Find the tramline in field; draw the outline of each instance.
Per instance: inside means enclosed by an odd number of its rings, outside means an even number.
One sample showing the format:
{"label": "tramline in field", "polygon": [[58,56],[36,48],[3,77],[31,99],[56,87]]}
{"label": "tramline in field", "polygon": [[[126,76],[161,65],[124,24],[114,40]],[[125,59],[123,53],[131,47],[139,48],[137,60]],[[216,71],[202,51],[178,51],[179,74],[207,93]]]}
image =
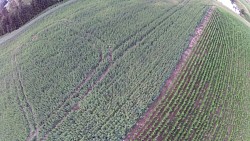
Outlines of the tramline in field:
{"label": "tramline in field", "polygon": [[249,28],[237,17],[218,7],[214,1],[198,0],[128,0],[77,0],[72,3],[61,7],[40,19],[40,16],[32,22],[28,28],[24,27],[23,33],[7,35],[12,39],[3,42],[0,47],[0,135],[0,140],[36,140],[43,141],[80,140],[84,141],[99,140],[151,140],[245,140],[249,138],[249,100],[250,53]]}
{"label": "tramline in field", "polygon": [[[177,77],[169,87],[166,93],[154,108],[150,115],[143,116],[143,122],[137,123],[127,136],[127,140],[198,140],[238,140],[248,135],[246,133],[241,127],[245,121],[239,122],[236,115],[243,115],[241,108],[244,104],[239,102],[249,91],[245,89],[248,79],[242,79],[245,74],[246,76],[247,69],[242,67],[237,67],[241,62],[241,65],[247,66],[245,60],[239,61],[239,57],[243,58],[247,58],[243,52],[249,50],[249,47],[239,43],[245,39],[241,35],[249,36],[244,32],[239,32],[240,28],[242,25],[238,23],[225,22],[233,19],[227,15],[222,11],[216,10],[213,15],[209,23],[205,29],[200,40],[191,53],[187,63],[182,67],[180,73],[175,77]],[[238,98],[235,99],[236,92]],[[244,43],[249,44],[249,42]],[[235,124],[238,121],[239,123]]]}

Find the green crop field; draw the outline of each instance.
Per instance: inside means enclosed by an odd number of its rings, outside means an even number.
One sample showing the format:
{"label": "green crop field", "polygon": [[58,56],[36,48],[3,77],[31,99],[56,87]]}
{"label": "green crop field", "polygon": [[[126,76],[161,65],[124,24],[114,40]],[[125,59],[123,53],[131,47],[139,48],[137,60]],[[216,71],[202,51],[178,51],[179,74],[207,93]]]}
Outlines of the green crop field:
{"label": "green crop field", "polygon": [[213,5],[214,1],[200,0],[72,0],[73,2],[49,14],[30,26],[12,39],[0,45],[0,141],[24,140],[31,141],[56,140],[61,141],[80,140],[84,141],[99,140],[213,140],[245,140],[250,139],[250,115],[249,111],[250,99],[250,27],[246,25],[226,11]]}
{"label": "green crop field", "polygon": [[249,30],[244,31],[247,27],[235,19],[224,13],[224,11],[216,10],[213,14],[211,19],[200,40],[193,50],[191,56],[183,67],[179,75],[165,95],[154,109],[154,112],[148,117],[145,125],[133,135],[130,139],[147,140],[157,139],[172,140],[232,140],[244,140],[249,139],[249,118],[247,105],[249,105],[249,71],[250,41],[245,39],[250,35]]}

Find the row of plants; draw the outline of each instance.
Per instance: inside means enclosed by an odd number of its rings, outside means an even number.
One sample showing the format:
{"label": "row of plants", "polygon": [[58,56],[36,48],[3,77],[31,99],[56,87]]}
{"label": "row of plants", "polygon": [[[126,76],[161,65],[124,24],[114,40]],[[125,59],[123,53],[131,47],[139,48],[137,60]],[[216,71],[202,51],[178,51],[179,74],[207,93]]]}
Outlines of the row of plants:
{"label": "row of plants", "polygon": [[[225,16],[221,11],[216,10],[211,20],[205,30],[202,37],[194,49],[191,57],[182,69],[182,71],[167,92],[165,96],[158,104],[148,119],[146,117],[146,124],[141,127],[131,139],[143,140],[147,139],[151,140],[155,139],[160,140],[235,140],[244,139],[243,135],[244,130],[242,122],[246,122],[246,116],[241,109],[244,105],[244,103],[238,103],[246,97],[247,90],[245,88],[248,83],[244,76],[247,72],[246,67],[242,67],[247,64],[246,60],[247,56],[242,56],[244,51],[243,50],[247,51],[249,43],[245,40],[243,35],[239,31],[241,26],[235,24],[235,21],[231,21],[230,17]],[[239,58],[244,60],[244,62],[240,62]]]}

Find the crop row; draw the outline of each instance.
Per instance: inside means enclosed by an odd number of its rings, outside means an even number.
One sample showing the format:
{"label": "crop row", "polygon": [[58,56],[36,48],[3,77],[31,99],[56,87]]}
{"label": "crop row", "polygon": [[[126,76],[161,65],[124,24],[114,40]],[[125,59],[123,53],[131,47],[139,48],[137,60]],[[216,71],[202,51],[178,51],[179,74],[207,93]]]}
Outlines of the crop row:
{"label": "crop row", "polygon": [[[143,40],[144,45],[138,45],[138,47],[134,46],[129,50],[130,54],[126,53],[122,58],[128,57],[132,60],[134,60],[140,56],[145,56],[147,60],[143,65],[141,61],[132,62],[125,59],[117,59],[106,78],[100,83],[86,99],[81,102],[82,109],[68,116],[68,120],[58,128],[53,131],[52,137],[48,136],[51,140],[63,135],[64,130],[71,124],[79,126],[83,128],[84,132],[77,130],[71,132],[78,139],[81,135],[85,140],[97,139],[110,138],[114,139],[125,133],[125,128],[121,129],[125,122],[129,122],[127,117],[134,115],[133,119],[141,113],[127,114],[125,113],[133,111],[134,107],[137,106],[133,99],[140,99],[142,95],[139,94],[141,90],[153,94],[152,91],[157,91],[157,89],[150,89],[145,87],[149,85],[154,85],[152,80],[150,81],[146,78],[141,76],[152,76],[156,81],[160,74],[162,77],[164,73],[162,69],[158,69],[157,75],[153,74],[151,70],[154,69],[159,68],[163,65],[163,57],[168,58],[171,57],[163,53],[158,57],[154,59],[146,56],[148,52],[152,51],[152,56],[157,56],[161,50],[157,48],[162,48],[165,47],[159,44],[170,35],[163,33],[173,33],[178,25],[169,23],[169,19],[162,24],[161,25],[161,31],[159,33],[160,27],[158,27],[151,33],[144,38],[148,40]],[[179,35],[179,38],[173,37],[173,41],[168,46],[174,48],[174,43],[178,40],[180,40],[186,37],[190,30],[192,30],[196,23],[188,17],[183,19],[177,16],[184,11],[188,11],[190,9],[186,8],[172,15],[171,18],[178,17],[176,23],[189,20],[184,24],[189,26],[188,31],[185,32]],[[115,133],[111,132],[108,136],[102,133],[108,133],[103,131],[111,130],[119,132]],[[139,74],[133,72],[142,72],[148,66],[148,70]],[[194,18],[196,22],[200,15]],[[151,100],[150,96],[143,98]],[[156,38],[156,35],[161,35],[160,38]],[[176,52],[180,51],[177,47],[175,51]],[[203,8],[196,9],[197,12]],[[139,102],[145,105],[146,101],[144,102]],[[129,65],[130,69],[126,68],[124,68]],[[153,43],[155,47],[150,47]],[[187,43],[180,42],[182,45]],[[154,63],[148,63],[149,60]],[[142,52],[144,48],[146,52]],[[158,81],[158,86],[161,86]],[[128,112],[121,112],[125,110]],[[192,10],[196,10],[193,7]],[[190,11],[188,12],[192,13],[194,12]],[[182,30],[179,27],[178,30]],[[142,89],[144,86],[146,89]],[[116,136],[113,134],[119,134]]]}
{"label": "crop row", "polygon": [[[185,72],[189,72],[185,75],[184,73],[184,77],[183,76],[180,78],[182,81],[180,82],[187,82],[188,85],[189,81],[192,82],[192,80],[189,76],[188,78],[187,75],[188,73],[190,76],[190,72],[191,72],[193,71],[188,71],[188,70]],[[186,87],[186,84],[184,83],[180,84],[174,84],[174,86],[177,85],[177,88],[169,88],[175,91],[176,90],[181,93],[182,92],[177,90],[181,90]],[[169,106],[170,104],[171,106],[176,104],[180,102],[181,101],[177,102],[179,101],[175,101],[174,103],[169,102]],[[174,119],[174,117],[176,113],[176,111],[169,112],[173,115],[171,115]],[[183,95],[178,95],[178,99],[177,97],[178,100],[179,98],[185,96]],[[162,115],[164,116],[164,112],[161,111],[163,110],[159,110]],[[167,102],[169,100],[171,101],[171,99],[169,99],[167,100],[163,100],[163,102]],[[157,122],[157,119],[153,119],[155,120],[151,120],[155,122],[156,120]],[[170,94],[169,94],[172,99],[172,96],[170,95],[174,95],[170,93]],[[155,131],[159,133],[158,134],[162,132],[160,131]],[[186,78],[187,79],[182,80],[184,79],[182,78]],[[198,65],[201,66],[202,66],[202,64]],[[162,133],[161,136],[160,138],[162,138]],[[186,102],[182,102],[183,104]],[[180,108],[178,108],[177,113],[179,109]],[[144,128],[147,129],[147,128],[148,127]],[[139,139],[141,139],[140,136]],[[191,62],[193,61],[188,61]],[[166,107],[168,107],[167,105]],[[172,118],[171,120],[173,120]],[[164,103],[163,104],[164,106]]]}
{"label": "crop row", "polygon": [[[52,113],[52,114],[55,113],[58,115],[62,115],[58,117],[53,116],[52,117],[50,112],[46,118],[46,120],[44,120],[40,121],[40,126],[44,126],[44,123],[48,122],[50,125],[51,123],[53,128],[55,125],[55,123],[60,123],[59,121],[64,117],[66,116],[68,112],[71,107],[74,107],[75,103],[77,103],[78,100],[79,102],[79,92],[74,92],[69,94],[72,95],[72,94],[74,95],[71,101],[68,101],[70,97],[69,96],[69,95],[65,95],[64,100],[62,100],[58,103],[62,103],[58,105],[56,109],[55,107]],[[97,74],[93,80],[87,84],[86,85],[87,89],[87,93],[90,89],[93,89],[92,85],[91,87],[91,82],[98,81],[98,77],[97,77],[98,75],[100,76],[103,71],[100,71],[96,70],[99,74]],[[69,30],[71,31],[67,34],[75,34],[75,31],[73,30]],[[78,85],[76,90],[73,91],[79,91],[81,88],[78,89]],[[89,76],[85,76],[85,77],[83,81],[84,83],[86,77],[87,79],[88,77]],[[80,91],[85,91],[86,88],[84,88]],[[51,122],[50,119],[53,119],[55,122]],[[105,65],[101,66],[105,69]],[[81,85],[80,83],[80,87],[84,87]],[[104,69],[100,68],[98,68],[102,70]],[[59,29],[60,30],[62,30],[62,28]],[[86,38],[85,36],[84,34],[84,38]],[[88,41],[90,40],[88,39],[87,39]],[[93,43],[94,45],[96,44],[94,43]],[[44,132],[43,129],[42,132]],[[40,36],[39,34],[38,36]],[[97,67],[96,69],[98,69]],[[95,80],[96,78],[97,80]],[[48,129],[50,130],[52,129]],[[70,33],[71,32],[73,33]],[[99,60],[100,62],[100,59]],[[65,103],[66,102],[68,103]]]}
{"label": "crop row", "polygon": [[[245,46],[240,46],[239,43],[242,39],[242,36],[239,37],[239,33],[234,30],[230,30],[231,23],[226,24],[222,23],[228,19],[222,16],[220,12],[216,11],[204,32],[203,36],[191,55],[192,57],[183,68],[175,82],[169,89],[165,97],[158,104],[144,125],[139,128],[134,136],[128,136],[132,139],[145,140],[145,139],[170,140],[201,140],[205,139],[214,140],[227,140],[236,139],[240,130],[240,119],[243,118],[242,113],[237,113],[242,106],[241,104],[236,103],[246,91],[239,86],[246,85],[246,81],[243,81],[243,73],[240,73],[240,68],[244,72],[243,67],[239,67],[239,56],[237,53]],[[229,34],[223,32],[225,31],[231,32]],[[244,61],[241,65],[247,64]]]}

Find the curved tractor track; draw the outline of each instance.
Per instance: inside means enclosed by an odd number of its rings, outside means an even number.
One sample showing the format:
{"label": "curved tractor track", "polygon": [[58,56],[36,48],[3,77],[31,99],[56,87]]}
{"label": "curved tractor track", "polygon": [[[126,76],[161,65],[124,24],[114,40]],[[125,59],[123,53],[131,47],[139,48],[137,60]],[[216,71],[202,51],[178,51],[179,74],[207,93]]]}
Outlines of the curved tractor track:
{"label": "curved tractor track", "polygon": [[[160,95],[157,98],[149,107],[142,118],[138,120],[136,124],[127,135],[125,139],[124,138],[125,141],[134,140],[140,140],[145,139],[151,137],[153,133],[151,132],[147,135],[149,129],[153,131],[153,126],[151,129],[151,122],[154,120],[161,120],[161,116],[156,119],[155,118],[155,117],[157,113],[155,113],[161,109],[155,111],[155,109],[161,102],[164,98],[166,94],[167,91],[172,91],[169,89],[172,89],[176,84],[173,82],[176,80],[182,69],[185,65],[186,64],[188,59],[193,51],[193,47],[196,45],[202,34],[204,29],[207,25],[211,17],[215,7],[211,7],[213,8],[208,9],[203,19],[199,25],[195,30],[194,36],[190,39],[189,45],[182,55],[175,69],[167,80],[165,81],[163,86],[160,91]],[[176,107],[168,116],[170,121],[174,120],[175,116],[180,109],[180,107]],[[158,138],[157,139],[157,140],[161,140],[164,138],[162,137]],[[149,138],[152,139],[154,138]]]}
{"label": "curved tractor track", "polygon": [[[117,53],[119,54],[117,58],[113,57],[113,53],[118,47],[123,45],[124,43],[125,45],[126,40],[120,44],[117,45],[113,50],[110,48],[109,47],[109,52],[107,56],[102,56],[102,54],[100,54],[99,64],[104,58],[106,58],[107,57],[109,64],[106,68],[94,83],[89,87],[88,88],[86,92],[80,95],[79,91],[81,90],[84,84],[85,84],[91,79],[95,72],[95,70],[93,70],[89,73],[87,77],[83,79],[83,80],[75,89],[70,95],[64,102],[62,102],[61,106],[59,106],[57,111],[61,109],[66,101],[72,99],[70,98],[78,97],[81,99],[82,99],[92,91],[96,85],[102,81],[106,76],[109,73],[110,69],[116,61],[117,60],[122,58],[124,54],[130,50],[138,45],[138,43],[143,42],[146,37],[146,35],[151,33],[155,30],[156,26],[145,33],[145,36],[144,36],[135,43],[131,43],[130,47],[125,49],[124,51]],[[73,105],[71,111],[67,111],[64,115],[65,116],[58,118],[60,119],[53,123],[53,126],[46,129],[45,133],[40,140],[47,140],[48,136],[53,129],[56,128],[61,125],[68,116],[69,115],[77,109],[79,109],[76,107],[79,107],[79,101],[77,104]],[[172,14],[173,14],[178,10],[174,10],[162,20],[156,22],[160,22],[156,25],[162,25],[163,21],[164,21],[169,18]],[[189,0],[183,0],[178,6],[180,6],[179,9],[183,7],[185,2],[189,2]],[[41,128],[43,127],[45,123],[41,123],[39,127]],[[135,34],[131,36],[136,36],[137,34],[136,32]],[[160,17],[165,15],[163,14],[164,15],[160,15]],[[51,113],[54,114],[55,114],[55,112]],[[129,41],[131,38],[128,39],[128,40]],[[157,20],[159,18],[158,16]],[[97,67],[100,65],[96,66]]]}
{"label": "curved tractor track", "polygon": [[[107,58],[109,63],[108,67],[106,68],[94,83],[94,84],[89,87],[88,88],[86,92],[82,95],[80,95],[80,99],[82,99],[90,93],[106,76],[109,72],[111,67],[112,67],[113,63],[112,55],[112,51],[113,50],[109,49],[109,53]],[[48,136],[52,130],[59,127],[71,113],[79,109],[80,107],[80,101],[79,101],[74,105],[72,106],[71,110],[64,114],[64,115],[61,119],[57,120],[57,121],[52,127],[47,130],[45,134],[40,140],[41,141],[47,140]],[[93,75],[88,75],[88,77],[81,82],[76,88],[74,93],[78,94],[79,96],[79,93],[85,83],[89,80],[90,80]],[[99,64],[102,61],[100,57],[100,61]],[[99,66],[98,64],[97,68]],[[95,71],[94,69],[93,71]],[[43,126],[42,124],[41,126]],[[101,55],[100,56],[101,58]]]}
{"label": "curved tractor track", "polygon": [[29,141],[31,138],[38,137],[38,131],[39,131],[36,115],[33,109],[32,105],[29,101],[25,93],[25,92],[21,76],[21,71],[19,66],[18,65],[17,55],[19,52],[21,48],[20,46],[13,51],[12,60],[12,65],[14,69],[13,73],[13,77],[14,83],[16,87],[17,95],[16,94],[18,104],[20,109],[24,116],[24,117],[28,124],[29,128],[29,134],[26,140]]}

